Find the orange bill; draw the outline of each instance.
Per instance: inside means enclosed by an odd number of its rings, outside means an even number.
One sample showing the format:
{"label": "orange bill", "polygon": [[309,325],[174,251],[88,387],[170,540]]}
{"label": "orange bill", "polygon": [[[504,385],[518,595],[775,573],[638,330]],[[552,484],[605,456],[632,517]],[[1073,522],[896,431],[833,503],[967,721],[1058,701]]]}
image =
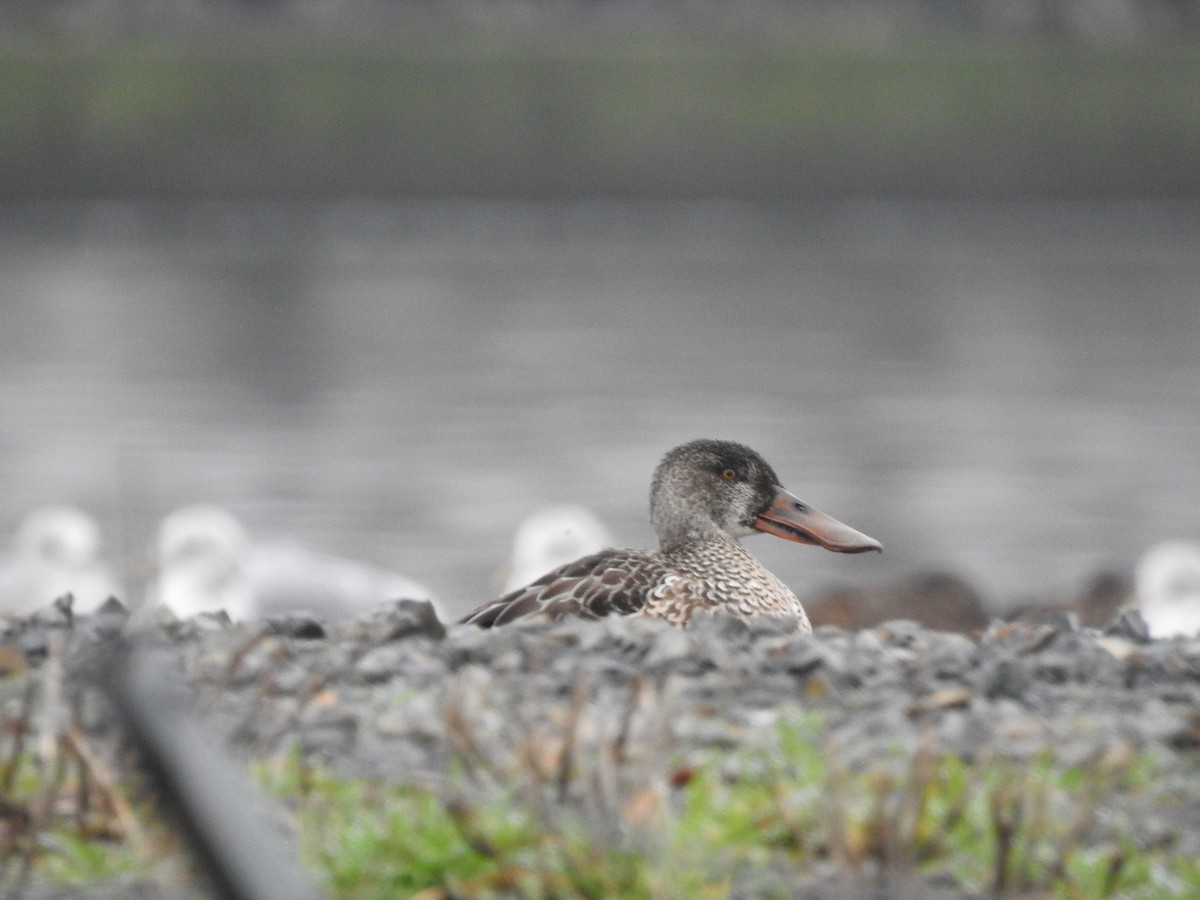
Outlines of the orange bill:
{"label": "orange bill", "polygon": [[883,550],[879,542],[832,518],[811,507],[781,487],[776,487],[774,501],[755,519],[754,526],[759,531],[797,542],[817,545],[831,551],[842,553],[857,553]]}

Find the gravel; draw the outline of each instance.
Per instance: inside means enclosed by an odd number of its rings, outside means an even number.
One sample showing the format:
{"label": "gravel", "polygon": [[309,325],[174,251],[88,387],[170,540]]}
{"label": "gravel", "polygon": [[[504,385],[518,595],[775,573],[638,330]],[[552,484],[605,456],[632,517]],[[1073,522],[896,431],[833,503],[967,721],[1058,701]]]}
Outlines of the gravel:
{"label": "gravel", "polygon": [[[109,739],[120,732],[93,685],[110,639],[123,633],[171,658],[211,733],[243,759],[296,751],[345,775],[445,785],[448,764],[470,744],[501,771],[535,746],[548,753],[569,729],[582,749],[620,740],[629,760],[660,760],[754,745],[779,719],[816,710],[813,739],[835,749],[848,766],[865,766],[899,749],[910,753],[925,745],[972,760],[988,754],[1028,760],[1052,747],[1059,761],[1084,763],[1112,753],[1150,752],[1159,760],[1162,776],[1196,799],[1182,813],[1200,821],[1200,787],[1194,778],[1200,740],[1200,639],[1150,640],[1137,613],[1125,613],[1105,629],[1081,628],[1070,615],[1035,625],[993,621],[976,639],[899,620],[856,632],[823,625],[810,637],[716,616],[687,631],[656,621],[628,619],[519,624],[491,630],[440,623],[429,604],[402,600],[345,623],[323,623],[301,614],[236,626],[220,615],[178,621],[165,614],[133,623],[115,601],[88,618],[74,617],[63,602],[22,622],[0,620],[0,644],[21,650],[1,656],[12,672],[30,666],[22,677],[0,680],[0,699],[9,718],[25,699],[26,683],[42,677],[59,644],[75,714],[95,740]],[[1191,826],[1173,835],[1200,853],[1200,834]],[[1176,822],[1130,821],[1131,829],[1173,828]]]}

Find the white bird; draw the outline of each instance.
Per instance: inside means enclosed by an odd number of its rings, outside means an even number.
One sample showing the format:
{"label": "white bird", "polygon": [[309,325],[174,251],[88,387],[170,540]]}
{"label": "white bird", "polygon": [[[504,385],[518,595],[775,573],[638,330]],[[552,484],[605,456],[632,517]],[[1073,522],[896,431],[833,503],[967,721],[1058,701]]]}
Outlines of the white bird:
{"label": "white bird", "polygon": [[72,506],[54,505],[36,508],[24,518],[14,538],[11,553],[0,576],[0,614],[26,616],[68,593],[74,596],[73,610],[76,614],[92,612],[111,596],[123,596],[120,586],[100,555],[101,533],[97,522],[85,512]]}
{"label": "white bird", "polygon": [[609,531],[594,513],[584,507],[573,504],[554,504],[539,508],[522,519],[515,530],[510,561],[501,592],[506,593],[528,584],[543,574],[561,565],[612,546],[613,539]]}
{"label": "white bird", "polygon": [[329,620],[347,619],[392,599],[433,600],[430,590],[412,580],[366,563],[312,552],[289,541],[254,543],[243,525],[227,510],[211,504],[200,504],[175,510],[159,523],[156,552],[157,574],[150,588],[147,607],[161,604],[181,618],[224,609],[234,621],[260,618],[288,612],[307,612]]}
{"label": "white bird", "polygon": [[1154,545],[1142,555],[1137,564],[1135,572],[1135,591],[1137,607],[1147,624],[1152,637],[1195,636],[1200,635],[1200,543],[1184,541],[1168,541]]}

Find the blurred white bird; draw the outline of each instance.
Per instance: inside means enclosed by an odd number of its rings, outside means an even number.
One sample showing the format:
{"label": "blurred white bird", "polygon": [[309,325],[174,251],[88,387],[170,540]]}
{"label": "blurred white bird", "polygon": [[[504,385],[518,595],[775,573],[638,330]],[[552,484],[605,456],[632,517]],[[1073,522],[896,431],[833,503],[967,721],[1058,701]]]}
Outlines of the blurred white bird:
{"label": "blurred white bird", "polygon": [[1167,541],[1155,545],[1146,551],[1138,561],[1135,572],[1136,604],[1153,637],[1194,636],[1200,635],[1200,543],[1184,541]]}
{"label": "blurred white bird", "polygon": [[584,507],[573,504],[555,504],[541,507],[521,520],[514,534],[511,557],[501,592],[506,593],[528,584],[543,574],[561,565],[612,546],[613,540],[609,531],[594,513]]}
{"label": "blurred white bird", "polygon": [[347,619],[386,601],[398,599],[434,600],[429,590],[411,579],[358,561],[315,553],[290,542],[253,543],[243,525],[227,510],[211,504],[200,504],[175,510],[159,523],[156,551],[157,574],[150,587],[147,606],[161,604],[181,618],[224,609],[235,622],[302,610],[328,620]]}
{"label": "blurred white bird", "polygon": [[93,518],[78,508],[63,505],[37,507],[24,518],[14,538],[11,552],[0,575],[0,614],[26,616],[68,593],[74,596],[73,611],[78,614],[92,612],[111,596],[124,597],[119,584],[100,556],[101,536],[99,526]]}

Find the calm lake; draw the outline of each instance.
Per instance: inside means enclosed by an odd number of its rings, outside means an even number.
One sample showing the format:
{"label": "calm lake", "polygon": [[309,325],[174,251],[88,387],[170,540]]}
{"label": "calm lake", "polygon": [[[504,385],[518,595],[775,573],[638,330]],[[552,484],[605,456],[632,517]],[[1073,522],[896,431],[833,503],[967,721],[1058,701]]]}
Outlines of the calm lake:
{"label": "calm lake", "polygon": [[96,514],[134,595],[146,576],[146,549],[159,517],[180,504],[208,499],[230,506],[259,538],[286,537],[397,569],[429,584],[454,612],[492,597],[516,520],[542,502],[572,500],[594,507],[625,545],[652,545],[645,504],[650,474],[665,449],[697,436],[738,439],[761,451],[796,495],[884,543],[883,556],[840,556],[763,536],[750,548],[800,594],[835,583],[875,584],[929,567],[955,570],[979,586],[997,609],[1018,600],[1071,593],[1099,568],[1126,567],[1152,541],[1200,534],[1200,207],[1169,204],[835,204],[808,206],[447,203],[330,205],[37,205],[0,207],[0,526],[7,535],[36,503],[69,500]]}

